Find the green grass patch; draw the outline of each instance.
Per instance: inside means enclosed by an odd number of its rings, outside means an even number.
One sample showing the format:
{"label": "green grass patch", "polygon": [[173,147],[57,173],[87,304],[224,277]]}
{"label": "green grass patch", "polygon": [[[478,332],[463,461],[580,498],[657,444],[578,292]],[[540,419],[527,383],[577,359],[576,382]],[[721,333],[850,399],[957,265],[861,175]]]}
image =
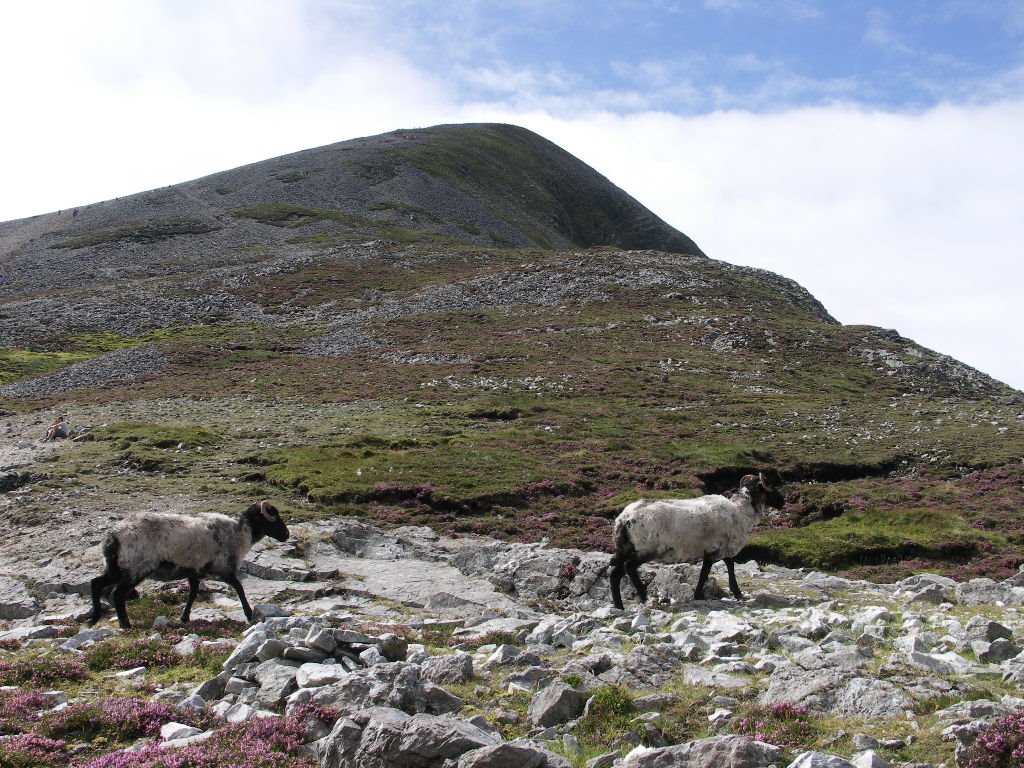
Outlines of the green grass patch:
{"label": "green grass patch", "polygon": [[192,425],[178,425],[132,422],[124,422],[99,428],[93,432],[95,439],[113,441],[117,448],[123,450],[136,446],[159,449],[181,449],[188,450],[200,447],[208,448],[220,443],[220,437],[204,427]]}
{"label": "green grass patch", "polygon": [[373,203],[369,207],[369,211],[393,211],[405,217],[413,217],[425,220],[434,223],[440,223],[441,220],[435,215],[424,209],[418,206],[390,201],[381,201]]}
{"label": "green grass patch", "polygon": [[207,222],[183,220],[172,220],[140,223],[133,225],[96,230],[69,239],[53,246],[55,248],[63,248],[76,249],[125,241],[140,243],[147,243],[184,235],[193,235],[211,232],[219,228]]}
{"label": "green grass patch", "polygon": [[760,447],[725,443],[695,443],[691,444],[673,444],[671,453],[697,470],[717,469],[731,467],[756,467],[771,463],[774,459],[772,452]]}
{"label": "green grass patch", "polygon": [[118,453],[119,458],[144,471],[155,472],[181,471],[196,461],[205,451],[215,450],[222,439],[212,431],[200,426],[131,422],[124,422],[98,428],[91,433],[92,439],[110,443]]}
{"label": "green grass patch", "polygon": [[15,381],[33,378],[47,374],[65,367],[69,365],[90,359],[95,354],[84,352],[36,352],[18,349],[0,349],[0,385],[7,384]]}
{"label": "green grass patch", "polygon": [[274,174],[274,178],[285,184],[292,184],[304,180],[315,173],[319,172],[318,170],[302,169],[291,169]]}
{"label": "green grass patch", "polygon": [[533,455],[513,450],[509,447],[523,441],[512,429],[478,435],[460,434],[443,439],[397,440],[368,435],[327,444],[269,452],[257,458],[263,478],[272,484],[297,489],[310,499],[326,504],[354,502],[420,503],[449,510],[478,509],[500,503],[516,505],[530,492],[529,485],[551,479],[552,473]]}
{"label": "green grass patch", "polygon": [[328,246],[345,243],[349,243],[361,240],[363,236],[352,232],[347,231],[342,233],[332,232],[323,232],[303,235],[287,239],[288,244],[304,244],[322,246]]}
{"label": "green grass patch", "polygon": [[[375,220],[359,214],[336,210],[281,203],[269,203],[233,209],[232,214],[241,218],[247,218],[273,226],[294,229],[317,222],[327,221],[336,223],[362,237],[376,237],[383,238],[405,245],[425,241],[441,244],[460,242],[452,238],[418,229],[404,227],[389,223]],[[336,233],[317,233],[312,235],[295,238],[289,242],[329,245],[345,237]],[[424,217],[428,223],[434,220],[430,215]]]}
{"label": "green grass patch", "polygon": [[629,690],[621,686],[604,686],[594,690],[587,714],[580,719],[577,730],[579,741],[589,747],[598,746],[602,748],[610,748],[623,734],[631,729],[632,720],[637,714],[634,696]]}
{"label": "green grass patch", "polygon": [[267,203],[231,209],[231,213],[236,217],[252,219],[261,223],[284,228],[297,228],[318,221],[333,221],[350,228],[366,226],[374,222],[361,215],[332,209],[325,209],[285,203]]}
{"label": "green grass patch", "polygon": [[[185,667],[211,676],[220,673],[220,666],[228,655],[226,651],[213,652],[200,644],[193,653],[183,654],[175,652],[174,647],[182,638],[182,634],[174,633],[165,635],[107,638],[88,649],[85,654],[87,667],[93,672],[102,673],[112,670],[126,670],[139,667],[166,672]],[[133,615],[134,620],[139,619]]]}
{"label": "green grass patch", "polygon": [[56,351],[37,351],[22,349],[0,348],[0,385],[38,377],[110,352],[151,344],[170,344],[200,341],[211,343],[220,341],[225,342],[252,332],[251,327],[234,324],[221,326],[200,325],[159,329],[143,335],[134,337],[108,332],[90,332],[74,334],[60,338],[59,344],[63,349]]}
{"label": "green grass patch", "polygon": [[952,510],[901,507],[887,510],[850,511],[838,517],[795,528],[771,530],[754,536],[745,552],[750,557],[783,564],[832,570],[861,565],[881,565],[919,558],[966,561],[978,554],[986,543],[1003,546],[1006,540],[999,534],[980,531],[970,526]]}
{"label": "green grass patch", "polygon": [[67,348],[76,352],[99,354],[144,345],[178,341],[199,340],[212,342],[229,340],[236,335],[253,329],[253,327],[236,324],[227,324],[219,326],[199,325],[163,328],[138,336],[125,336],[110,332],[95,332],[75,334],[66,337],[64,344]]}

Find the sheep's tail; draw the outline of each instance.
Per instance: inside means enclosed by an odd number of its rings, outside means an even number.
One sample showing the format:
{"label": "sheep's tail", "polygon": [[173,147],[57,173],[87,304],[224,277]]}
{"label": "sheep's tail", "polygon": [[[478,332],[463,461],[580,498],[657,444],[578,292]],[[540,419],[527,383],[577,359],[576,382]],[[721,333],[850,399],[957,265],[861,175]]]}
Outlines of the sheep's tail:
{"label": "sheep's tail", "polygon": [[611,559],[611,565],[614,566],[636,557],[636,550],[633,542],[629,535],[629,521],[624,521],[616,520],[613,533],[613,537],[614,553]]}
{"label": "sheep's tail", "polygon": [[122,575],[122,571],[119,560],[121,545],[120,541],[114,532],[109,532],[102,546],[102,552],[105,562],[105,568],[108,575],[116,579],[120,579]]}

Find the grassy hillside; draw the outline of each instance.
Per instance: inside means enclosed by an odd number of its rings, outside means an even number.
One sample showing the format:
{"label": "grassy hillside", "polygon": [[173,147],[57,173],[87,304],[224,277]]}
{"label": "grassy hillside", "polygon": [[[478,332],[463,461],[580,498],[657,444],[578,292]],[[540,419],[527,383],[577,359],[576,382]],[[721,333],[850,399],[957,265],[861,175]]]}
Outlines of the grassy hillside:
{"label": "grassy hillside", "polygon": [[[567,155],[527,131],[487,126],[395,133],[331,151],[347,170],[339,175],[318,149],[163,191],[165,221],[201,221],[174,200],[211,194],[223,199],[214,225],[144,230],[160,236],[141,240],[110,211],[101,229],[111,240],[90,242],[77,230],[54,232],[45,259],[77,254],[65,273],[46,273],[70,283],[60,309],[27,285],[47,239],[15,251],[27,268],[17,289],[0,297],[0,406],[16,416],[71,411],[73,423],[96,425],[89,438],[38,470],[46,487],[102,505],[128,489],[151,489],[209,499],[272,497],[294,517],[354,515],[376,521],[607,549],[611,518],[637,497],[725,491],[750,469],[771,469],[786,486],[785,519],[757,535],[747,553],[761,560],[887,578],[922,569],[1005,577],[1024,561],[1024,416],[1019,393],[889,330],[838,325],[804,289],[780,276],[706,259],[680,234],[633,208],[631,197],[605,195]],[[516,247],[476,241],[497,220]],[[390,196],[401,177],[405,196],[392,206],[364,195]],[[472,189],[480,191],[473,219],[459,206]],[[446,208],[437,201],[441,182],[452,193]]]}

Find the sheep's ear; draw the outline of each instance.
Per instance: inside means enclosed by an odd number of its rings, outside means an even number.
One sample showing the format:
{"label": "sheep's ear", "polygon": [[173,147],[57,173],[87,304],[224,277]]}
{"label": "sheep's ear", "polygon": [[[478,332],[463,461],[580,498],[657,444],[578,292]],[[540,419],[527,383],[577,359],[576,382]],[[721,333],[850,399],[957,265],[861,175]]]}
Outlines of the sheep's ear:
{"label": "sheep's ear", "polygon": [[259,506],[261,515],[269,522],[274,522],[277,518],[275,511],[269,504],[267,500],[262,500]]}
{"label": "sheep's ear", "polygon": [[[770,492],[778,490],[778,486],[774,484],[770,484],[768,479],[765,476],[764,472],[759,472],[759,481],[764,490]],[[778,473],[773,471],[775,475],[774,479],[778,482],[781,478]]]}

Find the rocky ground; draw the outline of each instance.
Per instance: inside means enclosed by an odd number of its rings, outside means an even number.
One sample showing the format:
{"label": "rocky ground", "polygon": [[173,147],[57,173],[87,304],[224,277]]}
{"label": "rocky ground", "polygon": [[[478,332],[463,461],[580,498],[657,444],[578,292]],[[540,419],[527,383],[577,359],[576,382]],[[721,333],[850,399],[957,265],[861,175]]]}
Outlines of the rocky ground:
{"label": "rocky ground", "polygon": [[[214,637],[179,629],[172,618],[142,616],[145,601],[161,595],[163,612],[174,617],[182,592],[150,586],[129,612],[141,628],[124,635],[110,618],[86,630],[88,580],[100,564],[95,535],[81,560],[57,557],[33,573],[12,565],[20,560],[5,554],[0,587],[0,676],[31,658],[74,659],[134,637],[136,643],[168,637],[178,658],[218,652],[219,673],[184,682],[147,660],[120,672],[102,671],[103,682],[54,687],[23,729],[99,696],[132,696],[170,706],[158,733],[127,744],[63,743],[74,757],[96,761],[110,747],[132,750],[141,765],[154,750],[199,749],[225,728],[302,715],[306,728],[294,755],[327,766],[708,766],[804,766],[967,765],[976,736],[1023,706],[1024,656],[1017,643],[1024,633],[1024,577],[964,582],[924,574],[893,584],[874,584],[748,562],[738,569],[747,600],[726,599],[715,584],[707,602],[692,601],[695,566],[645,566],[653,600],[639,607],[626,585],[626,612],[609,606],[605,554],[467,537],[450,540],[419,526],[386,531],[344,519],[294,525],[288,543],[259,543],[244,568],[245,587],[258,612],[256,624]],[[211,581],[192,616],[198,627],[242,619],[232,592]],[[0,702],[31,691],[30,681],[0,690]],[[12,755],[19,736],[10,734],[0,745]],[[197,711],[208,719],[193,727]]]}

